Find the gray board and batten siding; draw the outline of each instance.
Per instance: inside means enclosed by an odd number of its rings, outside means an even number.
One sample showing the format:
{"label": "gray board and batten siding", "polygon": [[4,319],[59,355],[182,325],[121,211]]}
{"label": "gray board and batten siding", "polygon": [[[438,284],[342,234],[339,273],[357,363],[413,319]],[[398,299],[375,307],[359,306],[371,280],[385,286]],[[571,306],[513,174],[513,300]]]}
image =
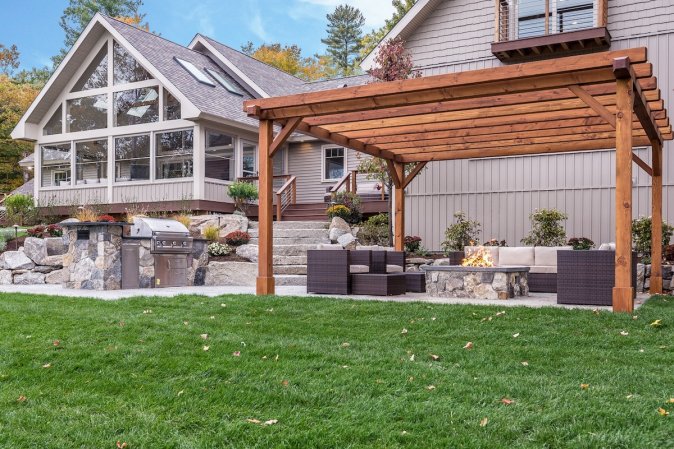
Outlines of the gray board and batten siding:
{"label": "gray board and batten siding", "polygon": [[[518,245],[529,230],[529,214],[536,208],[558,208],[569,215],[566,227],[568,237],[589,237],[598,244],[614,240],[615,194],[615,151],[588,152],[456,161],[432,162],[407,188],[406,207],[406,234],[422,236],[424,247],[438,251],[446,228],[453,220],[453,212],[461,210],[482,223],[481,240],[505,239],[510,246]],[[425,76],[494,67],[502,65],[491,53],[490,47],[494,36],[494,0],[444,0],[406,39],[408,49]],[[674,107],[674,25],[674,2],[667,0],[609,0],[609,28],[612,38],[611,50],[646,46],[667,108]],[[674,142],[665,142],[663,161],[663,219],[674,224]],[[651,215],[651,178],[634,164],[633,169],[634,191],[633,213],[635,217]],[[636,153],[647,162],[651,161],[650,149],[637,149]]]}

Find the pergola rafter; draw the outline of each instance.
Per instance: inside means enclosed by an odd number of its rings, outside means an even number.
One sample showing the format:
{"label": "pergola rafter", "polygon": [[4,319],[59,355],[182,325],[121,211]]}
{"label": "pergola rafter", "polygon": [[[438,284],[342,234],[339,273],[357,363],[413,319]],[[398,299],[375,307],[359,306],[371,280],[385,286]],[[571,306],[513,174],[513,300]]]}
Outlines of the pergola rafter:
{"label": "pergola rafter", "polygon": [[[661,175],[662,143],[673,138],[665,106],[645,48],[634,49],[563,58],[502,67],[308,93],[245,101],[244,110],[261,121],[260,157],[269,158],[269,145],[278,146],[267,134],[273,121],[283,126],[280,136],[284,141],[291,129],[386,160],[395,188],[395,247],[402,250],[404,235],[404,190],[428,161],[617,149],[616,182],[616,225],[617,233],[615,310],[632,310],[631,261],[631,173],[633,161],[653,178],[653,247],[658,243],[655,230],[661,225]],[[259,294],[274,292],[271,266],[271,215],[264,203],[271,205],[271,183],[262,181],[261,169]],[[636,156],[632,151],[635,146],[653,147],[652,167]],[[661,289],[661,267],[654,256],[652,290]],[[406,177],[405,164],[417,164]],[[271,164],[265,164],[266,176],[271,176]]]}

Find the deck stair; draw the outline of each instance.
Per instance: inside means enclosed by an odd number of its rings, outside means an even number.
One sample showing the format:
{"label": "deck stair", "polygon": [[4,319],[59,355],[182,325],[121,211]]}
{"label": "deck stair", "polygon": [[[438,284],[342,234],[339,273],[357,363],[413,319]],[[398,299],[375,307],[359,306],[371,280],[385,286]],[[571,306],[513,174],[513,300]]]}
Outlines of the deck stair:
{"label": "deck stair", "polygon": [[327,203],[309,203],[307,204],[294,204],[287,207],[283,212],[282,217],[282,221],[314,221],[327,222],[328,220],[326,213]]}
{"label": "deck stair", "polygon": [[[307,261],[306,251],[310,249],[314,249],[320,244],[330,243],[328,236],[328,223],[324,221],[283,221],[274,223],[273,258],[274,272],[276,279],[276,285],[306,285]],[[259,244],[259,230],[257,222],[250,222],[249,233],[251,237],[250,244]]]}

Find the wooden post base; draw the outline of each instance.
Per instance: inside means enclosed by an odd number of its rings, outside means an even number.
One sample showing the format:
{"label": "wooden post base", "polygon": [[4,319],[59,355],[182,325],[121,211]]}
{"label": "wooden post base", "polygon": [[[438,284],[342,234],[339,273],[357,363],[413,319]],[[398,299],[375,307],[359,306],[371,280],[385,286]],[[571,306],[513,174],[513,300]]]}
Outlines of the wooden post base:
{"label": "wooden post base", "polygon": [[657,277],[655,276],[651,276],[650,279],[650,294],[662,294],[663,290],[663,280],[661,276]]}
{"label": "wooden post base", "polygon": [[273,276],[271,277],[256,277],[256,295],[275,295],[275,280]]}
{"label": "wooden post base", "polygon": [[633,312],[634,308],[634,288],[626,287],[614,287],[612,291],[613,300],[612,301],[613,312],[624,312],[629,313]]}

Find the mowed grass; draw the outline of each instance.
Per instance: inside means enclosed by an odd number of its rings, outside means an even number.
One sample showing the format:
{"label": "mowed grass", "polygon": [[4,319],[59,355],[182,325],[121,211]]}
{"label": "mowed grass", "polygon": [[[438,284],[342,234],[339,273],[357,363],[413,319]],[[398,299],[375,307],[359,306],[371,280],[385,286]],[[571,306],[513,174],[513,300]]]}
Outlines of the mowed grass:
{"label": "mowed grass", "polygon": [[[404,304],[308,298],[257,298],[252,296],[155,298],[140,298],[111,302],[95,300],[0,294],[0,448],[114,448],[126,442],[128,448],[398,448],[674,448],[674,404],[666,402],[674,396],[674,297],[656,297],[632,315],[574,310]],[[473,349],[463,349],[467,342],[473,342]],[[663,417],[658,408],[672,413]],[[660,319],[661,327],[650,325]]]}

